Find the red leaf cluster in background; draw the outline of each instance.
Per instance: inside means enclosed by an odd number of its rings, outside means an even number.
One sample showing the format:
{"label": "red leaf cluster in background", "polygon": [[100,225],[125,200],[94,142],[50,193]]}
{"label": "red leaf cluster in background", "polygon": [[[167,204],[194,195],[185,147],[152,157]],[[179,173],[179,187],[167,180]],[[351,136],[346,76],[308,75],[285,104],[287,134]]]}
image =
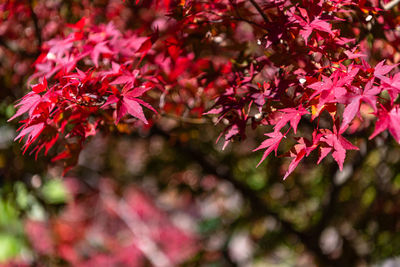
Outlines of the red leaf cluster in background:
{"label": "red leaf cluster in background", "polygon": [[[58,36],[47,40],[41,45],[41,54],[35,62],[35,72],[27,82],[37,83],[31,86],[31,91],[17,103],[18,111],[11,119],[25,115],[17,139],[24,140],[26,149],[31,146],[37,155],[43,148],[46,154],[55,144],[61,143],[64,148],[53,160],[64,160],[67,169],[75,165],[86,140],[100,131],[108,131],[120,123],[127,123],[139,128],[153,125],[159,117],[170,114],[180,117],[218,116],[216,122],[224,122],[225,128],[221,135],[225,140],[224,147],[235,139],[244,139],[249,128],[262,128],[268,138],[254,150],[266,149],[260,163],[274,150],[276,156],[281,142],[292,148],[282,156],[293,158],[284,178],[291,174],[301,160],[307,157],[314,151],[319,154],[318,163],[330,153],[342,170],[347,150],[358,150],[349,140],[353,133],[364,130],[376,117],[375,130],[369,138],[374,137],[386,129],[400,143],[398,95],[400,91],[399,74],[392,74],[398,60],[382,49],[378,58],[375,45],[390,46],[385,40],[377,40],[371,46],[365,38],[371,19],[384,30],[385,39],[393,44],[400,41],[398,34],[394,29],[394,18],[380,7],[378,1],[351,1],[347,0],[317,1],[267,1],[190,0],[184,1],[121,1],[119,10],[132,6],[138,11],[135,25],[117,25],[111,21],[107,23],[97,23],[93,17],[87,16],[65,28]],[[13,14],[19,6],[3,6]]]}
{"label": "red leaf cluster in background", "polygon": [[35,220],[26,220],[25,225],[25,230],[31,243],[38,254],[42,257],[51,257],[63,260],[74,266],[114,266],[118,265],[127,266],[143,266],[147,260],[155,266],[175,266],[194,255],[197,251],[196,236],[181,229],[172,223],[166,214],[159,210],[149,197],[133,186],[126,188],[122,196],[117,196],[110,180],[103,180],[99,192],[93,192],[75,178],[67,178],[65,182],[71,194],[71,200],[61,214],[52,217],[45,221]]}

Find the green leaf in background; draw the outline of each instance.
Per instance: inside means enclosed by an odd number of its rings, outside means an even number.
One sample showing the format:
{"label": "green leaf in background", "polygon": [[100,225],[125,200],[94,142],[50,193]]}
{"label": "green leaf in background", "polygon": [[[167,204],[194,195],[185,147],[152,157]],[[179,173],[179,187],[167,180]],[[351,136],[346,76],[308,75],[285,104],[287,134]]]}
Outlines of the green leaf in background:
{"label": "green leaf in background", "polygon": [[4,199],[4,196],[1,196],[0,201],[0,263],[5,262],[11,259],[19,257],[27,247],[25,238],[23,232],[23,226],[19,216],[20,216],[18,209],[14,202]]}
{"label": "green leaf in background", "polygon": [[52,179],[47,182],[44,185],[42,189],[42,193],[44,198],[47,203],[54,204],[61,204],[66,202],[68,197],[68,193],[61,179]]}
{"label": "green leaf in background", "polygon": [[20,254],[21,250],[24,246],[24,245],[23,241],[19,238],[15,236],[8,234],[4,233],[0,233],[0,262],[4,262],[10,259],[15,257]]}
{"label": "green leaf in background", "polygon": [[214,218],[212,218],[201,221],[198,225],[198,229],[200,233],[207,233],[211,232],[216,229],[220,226],[221,222],[220,218],[216,217]]}

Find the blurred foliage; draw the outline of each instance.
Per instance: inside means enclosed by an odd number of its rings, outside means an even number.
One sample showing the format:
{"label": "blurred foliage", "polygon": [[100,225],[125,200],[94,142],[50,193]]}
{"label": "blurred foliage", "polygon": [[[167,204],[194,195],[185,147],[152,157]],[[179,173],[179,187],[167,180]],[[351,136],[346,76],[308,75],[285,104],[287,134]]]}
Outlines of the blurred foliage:
{"label": "blurred foliage", "polygon": [[[24,233],[23,228],[22,222],[19,216],[20,214],[20,207],[9,197],[7,198],[2,192],[0,195],[0,262],[4,262],[8,260],[18,256],[24,253],[27,249],[27,245]],[[21,198],[21,192],[17,195]],[[25,195],[26,198],[26,192]]]}

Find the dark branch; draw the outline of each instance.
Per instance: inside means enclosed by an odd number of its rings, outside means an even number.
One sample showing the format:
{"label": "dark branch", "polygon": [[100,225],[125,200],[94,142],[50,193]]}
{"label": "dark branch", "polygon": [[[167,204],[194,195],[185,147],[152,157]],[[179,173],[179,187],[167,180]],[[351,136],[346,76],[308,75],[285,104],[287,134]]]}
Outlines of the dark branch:
{"label": "dark branch", "polygon": [[[244,199],[248,200],[252,212],[257,214],[255,217],[262,216],[272,216],[280,225],[283,232],[296,236],[307,248],[310,252],[314,254],[320,263],[325,263],[329,262],[329,258],[324,254],[319,246],[318,239],[317,240],[306,233],[301,232],[295,229],[295,228],[292,224],[281,217],[278,213],[274,211],[265,203],[263,199],[258,196],[256,192],[243,183],[235,179],[229,167],[213,163],[208,156],[196,149],[194,149],[188,145],[184,144],[177,140],[174,147],[178,151],[186,157],[191,159],[200,165],[204,173],[215,175],[218,178],[230,182],[238,192],[240,192]],[[152,130],[154,134],[158,134],[168,139],[172,136],[159,128],[153,127]]]}
{"label": "dark branch", "polygon": [[271,23],[270,19],[269,19],[258,4],[255,0],[250,0],[251,4],[255,7],[258,12],[263,18],[263,19],[265,22],[266,23]]}
{"label": "dark branch", "polygon": [[18,48],[13,48],[7,41],[0,36],[0,46],[1,46],[15,54],[21,55],[22,57],[31,58],[36,58],[37,56],[37,54],[35,53],[29,53],[23,50],[17,49]]}
{"label": "dark branch", "polygon": [[233,8],[234,8],[237,18],[233,17],[233,15],[231,19],[241,21],[243,21],[260,28],[265,30],[265,27],[255,22],[242,17],[240,14],[239,10],[236,3],[234,3],[234,0],[230,0],[230,3]]}
{"label": "dark branch", "polygon": [[38,53],[40,53],[42,45],[41,29],[40,29],[37,15],[36,14],[33,9],[33,5],[32,0],[29,0],[29,6],[33,22],[34,22],[34,24],[36,36],[38,43]]}

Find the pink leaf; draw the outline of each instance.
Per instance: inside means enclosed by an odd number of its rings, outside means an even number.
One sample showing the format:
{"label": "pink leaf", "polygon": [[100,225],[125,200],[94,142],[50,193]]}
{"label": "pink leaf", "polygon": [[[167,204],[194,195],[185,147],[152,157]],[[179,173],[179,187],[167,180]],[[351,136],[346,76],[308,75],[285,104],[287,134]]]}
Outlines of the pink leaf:
{"label": "pink leaf", "polygon": [[385,61],[386,60],[384,60],[380,62],[375,66],[374,75],[374,76],[380,78],[390,72],[393,68],[397,67],[398,64],[392,65],[384,65]]}
{"label": "pink leaf", "polygon": [[270,138],[262,142],[260,146],[253,150],[254,151],[256,151],[262,149],[266,149],[266,150],[263,155],[261,160],[260,161],[257,165],[257,168],[273,150],[274,152],[275,150],[275,155],[277,155],[277,151],[279,144],[280,143],[284,136],[281,132],[278,131],[277,133],[276,131],[271,133],[265,134],[266,136],[270,137]]}

